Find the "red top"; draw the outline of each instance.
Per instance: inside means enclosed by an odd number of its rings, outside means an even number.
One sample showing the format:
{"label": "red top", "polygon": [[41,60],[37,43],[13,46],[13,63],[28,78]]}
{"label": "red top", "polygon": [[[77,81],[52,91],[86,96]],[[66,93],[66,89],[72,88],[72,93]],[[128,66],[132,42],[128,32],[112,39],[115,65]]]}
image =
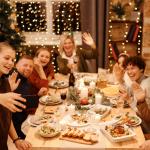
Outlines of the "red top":
{"label": "red top", "polygon": [[[29,78],[29,80],[31,83],[32,84],[37,88],[40,89],[43,87],[49,88],[48,87],[48,79],[42,79],[40,77],[36,70],[34,69],[32,73]],[[51,76],[53,80],[54,76],[54,68],[52,64],[51,63],[48,67],[44,67],[44,71],[46,75],[47,78],[49,77],[47,76]]]}

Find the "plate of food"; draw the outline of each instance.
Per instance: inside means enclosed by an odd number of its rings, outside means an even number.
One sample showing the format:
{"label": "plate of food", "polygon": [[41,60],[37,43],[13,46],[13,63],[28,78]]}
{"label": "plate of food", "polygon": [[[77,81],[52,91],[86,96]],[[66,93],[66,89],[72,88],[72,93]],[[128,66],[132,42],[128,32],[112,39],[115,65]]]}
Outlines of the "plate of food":
{"label": "plate of food", "polygon": [[111,109],[111,107],[99,104],[95,104],[94,106],[93,104],[93,108],[92,106],[90,110],[95,112],[95,113],[100,115],[101,119],[102,118],[106,116],[110,113]]}
{"label": "plate of food", "polygon": [[118,122],[116,123],[122,124],[126,124],[128,126],[134,127],[140,125],[142,121],[141,118],[135,115],[131,115],[127,113],[128,114],[120,115],[115,116],[115,119],[118,119]]}
{"label": "plate of food", "polygon": [[110,86],[109,86],[105,88],[102,89],[102,93],[103,92],[105,96],[110,97],[114,97],[118,96],[119,92],[119,90],[118,85],[112,85]]}
{"label": "plate of food", "polygon": [[37,132],[40,136],[48,138],[48,137],[52,137],[57,136],[60,132],[55,126],[47,123],[46,124],[40,125],[37,130]]}
{"label": "plate of food", "polygon": [[95,143],[98,142],[98,134],[94,132],[90,132],[85,130],[80,129],[82,128],[71,127],[67,127],[62,133],[60,137],[61,140],[65,140],[78,143],[83,144],[88,144],[90,145]]}
{"label": "plate of food", "polygon": [[49,119],[52,119],[52,116],[50,115],[45,115],[39,116],[37,115],[33,115],[29,117],[27,121],[28,121],[29,125],[30,125],[35,127],[47,122]]}
{"label": "plate of food", "polygon": [[113,142],[121,142],[133,139],[134,138],[136,134],[135,133],[132,129],[125,125],[115,124],[114,125],[106,126],[103,128],[101,128],[101,131],[105,134],[107,138]]}
{"label": "plate of food", "polygon": [[64,80],[65,81],[59,80],[51,80],[53,81],[49,82],[49,86],[52,88],[60,89],[59,88],[61,89],[62,88],[67,88],[69,85],[68,81]]}
{"label": "plate of food", "polygon": [[56,94],[54,95],[47,95],[40,97],[39,101],[41,104],[48,105],[56,105],[62,103],[62,101],[60,97],[61,96]]}
{"label": "plate of food", "polygon": [[86,114],[75,113],[77,114],[68,115],[64,117],[64,119],[67,125],[74,127],[81,127],[89,125],[88,118]]}

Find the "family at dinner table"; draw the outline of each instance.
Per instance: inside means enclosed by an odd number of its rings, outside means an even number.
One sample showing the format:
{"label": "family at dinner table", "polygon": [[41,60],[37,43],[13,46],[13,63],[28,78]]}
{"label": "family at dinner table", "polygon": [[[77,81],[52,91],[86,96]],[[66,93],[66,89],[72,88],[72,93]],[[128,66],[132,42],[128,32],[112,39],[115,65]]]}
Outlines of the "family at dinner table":
{"label": "family at dinner table", "polygon": [[[23,122],[25,121],[29,114],[34,114],[38,106],[39,102],[39,97],[48,94],[48,83],[55,78],[54,67],[51,62],[51,55],[50,50],[44,47],[39,48],[36,52],[34,58],[30,56],[26,55],[21,56],[17,62],[15,62],[15,51],[13,47],[6,41],[2,41],[4,42],[0,42],[0,149],[7,150],[8,148],[7,143],[8,135],[10,136],[18,150],[27,150],[33,148],[29,141],[25,140],[26,135],[22,132],[21,127]],[[118,60],[114,66],[112,73],[116,80],[119,85],[119,95],[122,100],[128,102],[130,106],[142,120],[142,124],[141,124],[144,134],[150,133],[150,121],[149,117],[150,113],[150,77],[145,76],[144,73],[146,65],[145,62],[141,56],[130,56],[126,54],[122,53],[118,56]],[[57,62],[59,69],[59,73],[66,75],[72,72],[88,72],[87,67],[85,60],[95,58],[96,60],[97,54],[96,45],[93,39],[89,33],[82,33],[83,40],[90,48],[89,50],[85,49],[78,49],[72,36],[65,33],[60,39],[59,54],[57,58]],[[140,146],[140,149],[146,150],[150,150],[150,141],[148,140]]]}

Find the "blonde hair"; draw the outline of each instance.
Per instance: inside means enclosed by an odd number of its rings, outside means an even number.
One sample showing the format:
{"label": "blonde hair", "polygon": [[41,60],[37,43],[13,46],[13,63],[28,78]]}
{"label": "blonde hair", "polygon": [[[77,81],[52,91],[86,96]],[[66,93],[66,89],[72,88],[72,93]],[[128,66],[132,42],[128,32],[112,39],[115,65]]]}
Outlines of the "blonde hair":
{"label": "blonde hair", "polygon": [[66,34],[62,34],[60,38],[59,51],[61,55],[64,51],[64,44],[67,39],[70,39],[72,42],[74,46],[74,50],[76,50],[75,40],[74,40],[73,36],[68,33],[64,33]]}

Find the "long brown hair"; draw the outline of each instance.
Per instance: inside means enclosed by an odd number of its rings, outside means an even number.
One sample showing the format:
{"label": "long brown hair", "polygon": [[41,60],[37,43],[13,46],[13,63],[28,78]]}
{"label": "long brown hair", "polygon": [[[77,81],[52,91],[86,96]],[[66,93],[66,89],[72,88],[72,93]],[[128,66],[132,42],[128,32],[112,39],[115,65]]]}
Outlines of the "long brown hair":
{"label": "long brown hair", "polygon": [[36,51],[35,56],[35,57],[39,57],[38,56],[41,51],[45,51],[49,52],[50,56],[50,59],[47,65],[43,67],[45,74],[46,72],[46,77],[49,73],[48,70],[49,72],[49,67],[53,66],[52,65],[52,58],[50,49],[49,49],[45,47],[41,47]]}

